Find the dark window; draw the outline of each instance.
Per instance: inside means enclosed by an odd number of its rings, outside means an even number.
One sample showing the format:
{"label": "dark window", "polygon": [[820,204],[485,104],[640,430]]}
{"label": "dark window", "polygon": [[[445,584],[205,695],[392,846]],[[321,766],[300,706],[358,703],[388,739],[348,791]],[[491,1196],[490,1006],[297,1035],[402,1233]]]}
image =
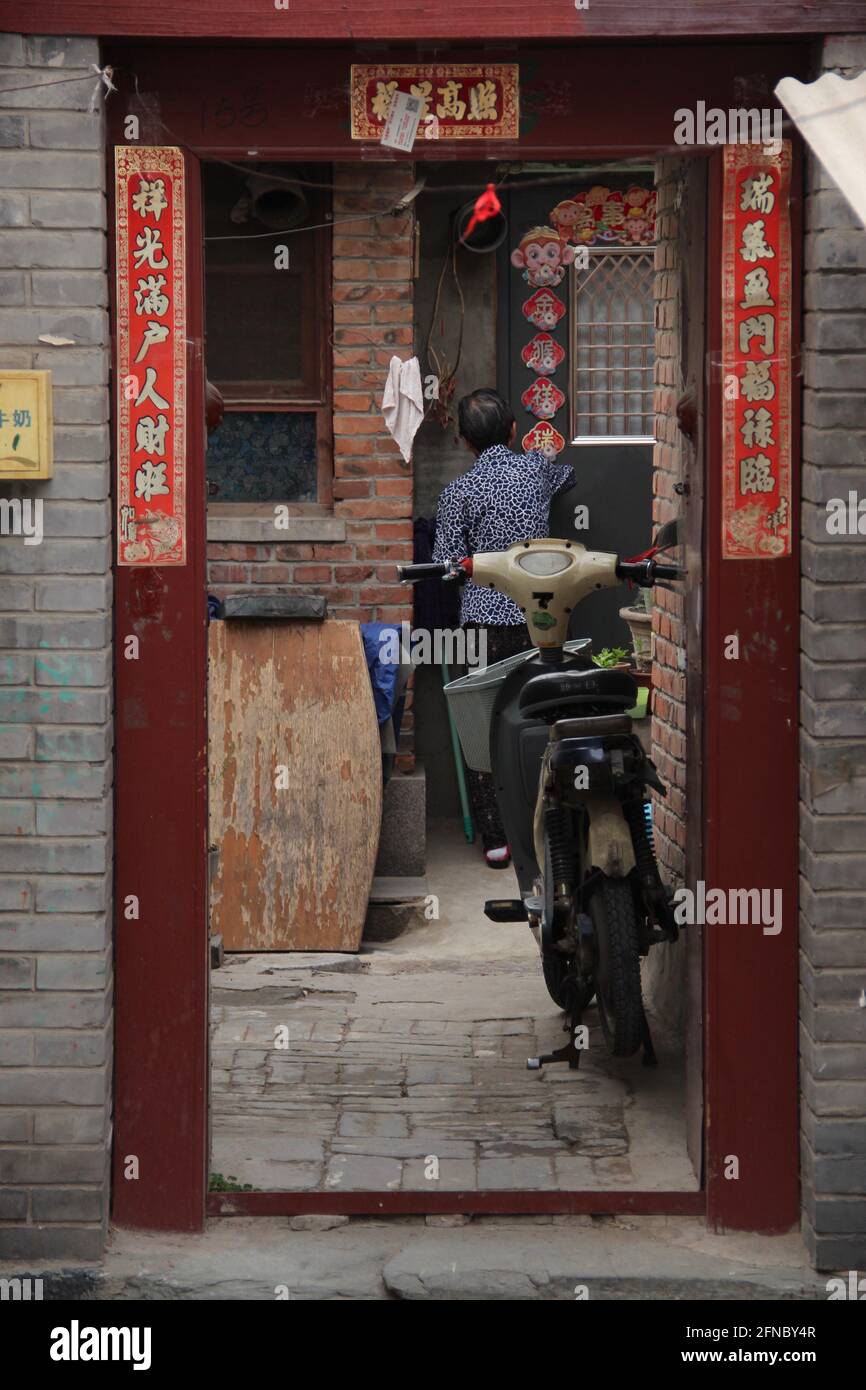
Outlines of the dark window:
{"label": "dark window", "polygon": [[317,502],[317,434],[315,413],[310,411],[227,411],[222,424],[209,440],[207,461],[208,477],[214,500],[228,502]]}
{"label": "dark window", "polygon": [[221,390],[225,404],[225,420],[209,439],[207,463],[210,497],[215,502],[330,501],[331,460],[330,427],[330,289],[329,166],[250,164],[244,171],[216,163],[204,166],[206,360],[208,379]]}

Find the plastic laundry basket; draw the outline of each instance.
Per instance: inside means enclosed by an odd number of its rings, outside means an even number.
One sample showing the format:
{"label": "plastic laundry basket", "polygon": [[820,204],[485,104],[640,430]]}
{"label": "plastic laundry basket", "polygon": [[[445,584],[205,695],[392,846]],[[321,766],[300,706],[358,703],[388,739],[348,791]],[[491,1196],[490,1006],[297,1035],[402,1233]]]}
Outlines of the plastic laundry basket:
{"label": "plastic laundry basket", "polygon": [[[499,689],[509,674],[537,653],[537,649],[529,649],[477,670],[443,686],[467,766],[475,771],[490,772],[489,736],[493,709]],[[566,642],[563,649],[568,652],[582,651],[587,655],[591,644],[589,637]]]}

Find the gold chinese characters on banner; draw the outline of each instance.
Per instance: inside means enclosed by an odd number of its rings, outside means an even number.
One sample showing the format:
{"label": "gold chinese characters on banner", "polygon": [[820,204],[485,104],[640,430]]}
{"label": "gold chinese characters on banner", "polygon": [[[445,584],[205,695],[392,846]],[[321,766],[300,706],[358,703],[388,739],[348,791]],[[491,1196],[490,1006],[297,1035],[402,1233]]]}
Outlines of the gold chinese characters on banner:
{"label": "gold chinese characters on banner", "polygon": [[185,216],[184,165],[182,151],[173,147],[117,147],[115,153],[117,316],[117,556],[119,565],[140,566],[182,565],[186,563],[185,437],[186,353],[185,330]]}
{"label": "gold chinese characters on banner", "polygon": [[399,91],[418,98],[421,104],[418,138],[453,139],[519,139],[518,64],[455,64],[438,65],[351,65],[351,136],[357,140],[379,140],[395,94]]}
{"label": "gold chinese characters on banner", "polygon": [[789,196],[791,148],[787,140],[775,154],[755,145],[726,146],[724,160],[722,322],[723,461],[722,554],[725,559],[775,559],[791,554],[791,258]]}

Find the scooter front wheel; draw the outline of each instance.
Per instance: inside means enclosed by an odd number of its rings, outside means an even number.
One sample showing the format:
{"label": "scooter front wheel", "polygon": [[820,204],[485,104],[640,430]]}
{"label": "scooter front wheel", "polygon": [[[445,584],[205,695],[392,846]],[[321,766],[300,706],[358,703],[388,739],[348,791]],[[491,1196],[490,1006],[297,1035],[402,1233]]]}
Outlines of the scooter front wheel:
{"label": "scooter front wheel", "polygon": [[636,1052],[642,1040],[644,1011],[641,992],[638,923],[632,888],[628,881],[601,876],[593,890],[588,905],[596,938],[598,962],[596,986],[600,1023],[609,1050],[615,1057],[628,1057]]}

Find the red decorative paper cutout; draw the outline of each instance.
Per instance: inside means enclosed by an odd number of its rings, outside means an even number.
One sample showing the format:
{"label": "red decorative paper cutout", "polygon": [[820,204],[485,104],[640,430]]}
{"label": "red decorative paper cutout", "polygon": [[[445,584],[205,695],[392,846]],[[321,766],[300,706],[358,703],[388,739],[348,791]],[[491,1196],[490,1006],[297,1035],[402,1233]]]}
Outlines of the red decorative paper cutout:
{"label": "red decorative paper cutout", "polygon": [[556,458],[565,446],[565,439],[550,423],[538,423],[522,438],[522,446],[525,452],[539,451],[550,461]]}
{"label": "red decorative paper cutout", "polygon": [[634,185],[624,192],[597,185],[557,204],[549,215],[549,220],[561,237],[571,242],[584,245],[606,244],[632,246],[652,245],[655,241],[656,195],[654,190]]}
{"label": "red decorative paper cutout", "polygon": [[522,360],[526,366],[540,376],[548,376],[552,375],[565,358],[565,352],[561,345],[547,333],[539,333],[529,342],[525,345],[521,352]]}
{"label": "red decorative paper cutout", "polygon": [[548,378],[538,378],[522,393],[521,400],[526,410],[544,420],[549,420],[554,416],[564,403],[565,397],[561,390]]}
{"label": "red decorative paper cutout", "polygon": [[574,260],[575,251],[554,228],[539,226],[531,229],[522,236],[519,245],[511,254],[512,265],[523,270],[523,275],[530,285],[538,287],[558,286],[564,278],[567,266]]}
{"label": "red decorative paper cutout", "polygon": [[558,297],[549,289],[540,289],[523,303],[522,310],[524,316],[536,327],[540,329],[552,329],[556,327],[559,321],[566,314],[566,307]]}

